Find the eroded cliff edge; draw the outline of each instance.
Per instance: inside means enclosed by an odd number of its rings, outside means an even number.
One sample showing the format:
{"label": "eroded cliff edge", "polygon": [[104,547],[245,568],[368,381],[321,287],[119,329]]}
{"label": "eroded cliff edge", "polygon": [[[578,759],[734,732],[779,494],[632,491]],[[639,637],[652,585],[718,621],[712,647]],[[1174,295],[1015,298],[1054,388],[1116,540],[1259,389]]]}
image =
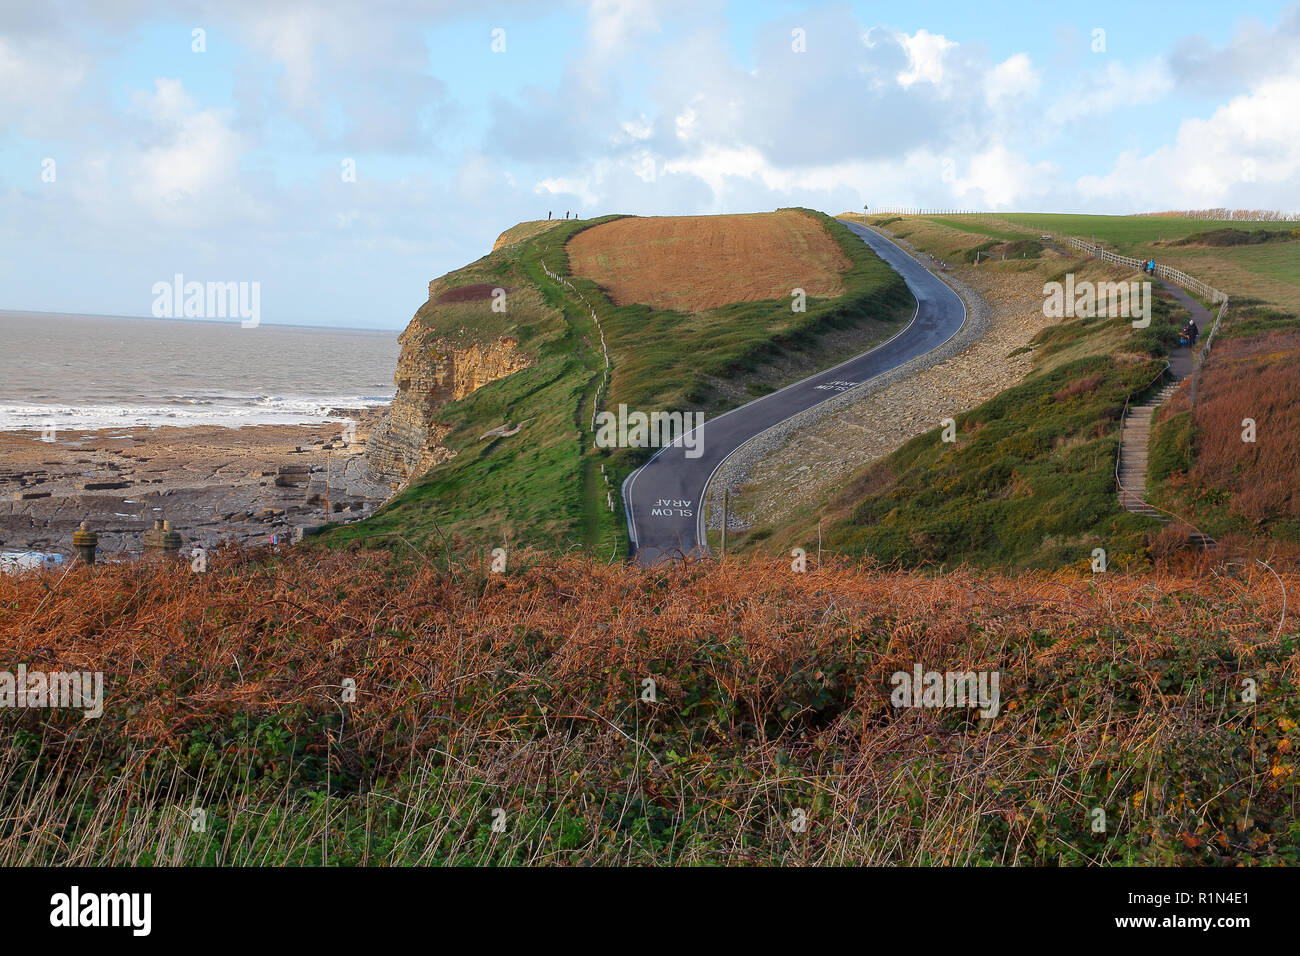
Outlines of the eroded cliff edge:
{"label": "eroded cliff edge", "polygon": [[536,337],[536,321],[557,314],[545,307],[520,260],[521,243],[559,224],[544,222],[519,224],[501,235],[489,255],[429,283],[428,296],[400,337],[401,350],[394,378],[398,390],[387,413],[369,439],[366,456],[371,478],[397,491],[432,468],[455,457],[457,452],[447,440],[453,426],[439,417],[449,403],[462,400],[484,386],[537,363],[537,351],[520,344]]}
{"label": "eroded cliff edge", "polygon": [[372,478],[387,482],[396,490],[432,467],[453,457],[455,452],[441,444],[451,428],[437,421],[439,411],[450,401],[462,399],[484,385],[532,365],[532,357],[518,349],[518,339],[505,334],[489,342],[458,345],[432,333],[418,314],[400,337],[401,350],[395,375],[397,391],[389,410],[369,440],[366,455]]}

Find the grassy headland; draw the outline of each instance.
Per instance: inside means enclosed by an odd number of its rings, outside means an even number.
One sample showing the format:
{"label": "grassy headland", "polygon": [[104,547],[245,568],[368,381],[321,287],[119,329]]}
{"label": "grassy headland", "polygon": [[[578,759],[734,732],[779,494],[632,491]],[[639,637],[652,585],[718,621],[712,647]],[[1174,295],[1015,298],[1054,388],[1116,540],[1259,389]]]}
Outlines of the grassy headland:
{"label": "grassy headland", "polygon": [[[598,312],[610,354],[612,373],[599,407],[717,413],[737,403],[734,397],[716,387],[718,380],[744,384],[793,356],[805,361],[789,374],[791,380],[845,358],[819,347],[825,334],[856,328],[873,344],[901,328],[914,305],[903,281],[855,236],[830,217],[802,209],[778,214],[808,217],[831,237],[849,264],[839,275],[841,295],[808,299],[806,312],[792,312],[790,297],[738,302],[692,313],[637,304],[614,305],[594,281],[570,274],[566,243],[578,233],[620,217],[561,222],[539,232],[520,230],[518,239],[439,281],[434,290],[442,295],[467,286],[489,284],[507,289],[508,311],[493,313],[485,299],[469,302],[427,301],[415,316],[429,338],[465,345],[509,334],[538,359],[533,366],[486,385],[441,409],[438,418],[451,429],[444,442],[456,455],[418,479],[369,520],[329,532],[322,540],[335,546],[366,538],[382,544],[400,536],[419,544],[444,533],[485,544],[589,549],[605,558],[626,548],[626,532],[618,490],[623,478],[648,457],[654,449],[595,449],[589,429],[596,391],[605,376],[599,334],[580,295]],[[480,440],[485,433],[506,423],[526,423],[518,434]],[[545,276],[542,266],[570,279],[572,290]],[[789,288],[801,286],[798,261],[791,260]]]}

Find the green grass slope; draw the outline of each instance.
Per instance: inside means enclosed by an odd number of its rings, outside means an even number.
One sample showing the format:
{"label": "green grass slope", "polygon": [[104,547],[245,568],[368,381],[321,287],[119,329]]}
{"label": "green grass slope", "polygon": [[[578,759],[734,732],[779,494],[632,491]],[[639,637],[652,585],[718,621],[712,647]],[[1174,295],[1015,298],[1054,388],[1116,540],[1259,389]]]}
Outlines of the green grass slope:
{"label": "green grass slope", "polygon": [[833,505],[826,544],[835,551],[914,566],[932,564],[1051,568],[1089,565],[1094,547],[1106,549],[1110,565],[1118,569],[1145,563],[1147,537],[1155,522],[1124,512],[1117,504],[1114,472],[1118,443],[1118,422],[1126,397],[1143,394],[1161,369],[1176,338],[1176,319],[1169,303],[1157,297],[1150,329],[1135,330],[1126,318],[1069,320],[1044,329],[1032,342],[1036,368],[1023,382],[955,419],[956,442],[943,442],[941,427],[927,431],[861,473]]}

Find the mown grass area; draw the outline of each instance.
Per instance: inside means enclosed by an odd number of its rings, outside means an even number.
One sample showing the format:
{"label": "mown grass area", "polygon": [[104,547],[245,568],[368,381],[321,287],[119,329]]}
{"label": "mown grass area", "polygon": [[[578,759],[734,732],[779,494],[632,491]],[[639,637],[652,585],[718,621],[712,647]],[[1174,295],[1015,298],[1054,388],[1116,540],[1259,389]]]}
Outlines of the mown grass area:
{"label": "mown grass area", "polygon": [[527,221],[519,223],[503,232],[498,238],[495,245],[497,248],[531,238],[563,224],[569,220],[555,219]]}
{"label": "mown grass area", "polygon": [[[214,550],[204,575],[179,562],[0,576],[0,625],[10,657],[40,671],[76,665],[105,674],[103,717],[89,721],[70,709],[0,709],[0,865],[646,865],[1300,865],[1295,749],[1300,745],[1296,628],[1285,599],[1300,581],[1255,567],[1209,573],[1197,564],[1152,575],[914,574],[835,562],[795,575],[787,562],[692,563],[649,571],[614,563],[524,553],[502,575],[485,572],[486,554],[438,549],[425,553]],[[892,698],[896,675],[917,667],[999,674],[998,706],[901,707]]]}
{"label": "mown grass area", "polygon": [[970,217],[940,217],[908,217],[902,220],[902,224],[917,219],[929,221],[963,232],[988,237],[999,242],[1008,242],[1025,239],[1025,234],[1020,230],[1007,228],[1006,224],[993,220]]}
{"label": "mown grass area", "polygon": [[[465,303],[427,302],[416,315],[429,340],[464,345],[508,334],[519,339],[519,349],[537,355],[536,365],[489,384],[440,410],[437,420],[452,429],[443,443],[457,454],[410,485],[369,520],[329,531],[321,540],[332,547],[363,539],[389,544],[400,536],[417,543],[442,534],[503,545],[589,549],[606,557],[627,548],[620,490],[621,481],[655,449],[595,449],[589,429],[595,394],[605,371],[598,330],[577,295],[544,275],[542,263],[553,272],[569,276],[566,242],[578,232],[617,217],[563,223],[504,247],[438,282],[434,297],[470,284],[489,283],[507,288],[508,312],[492,313],[487,300]],[[570,275],[573,287],[598,311],[614,369],[600,408],[703,412],[711,416],[735,404],[711,384],[718,378],[742,383],[777,360],[815,349],[824,332],[863,327],[881,339],[903,327],[915,304],[901,279],[845,227],[818,213],[803,211],[825,227],[851,262],[842,276],[842,296],[808,300],[805,312],[792,312],[790,298],[738,303],[692,314],[636,305],[615,307],[594,282]],[[480,435],[507,422],[527,422],[520,434],[480,441]],[[609,511],[607,493],[612,493],[616,509]],[[824,362],[828,365],[849,356],[837,355]]]}
{"label": "mown grass area", "polygon": [[[1041,258],[1043,244],[1025,230],[1006,223],[967,217],[880,216],[867,219],[872,226],[885,229],[893,236],[904,239],[920,250],[942,261],[973,263],[977,253],[988,252],[992,256],[979,256],[982,261],[1003,262],[1002,256],[1005,252],[1008,260]],[[840,216],[851,221],[860,221],[860,217]]]}
{"label": "mown grass area", "polygon": [[825,544],[839,554],[871,557],[908,566],[970,564],[978,566],[1055,568],[1065,566],[1088,568],[1095,548],[1105,549],[1110,567],[1134,568],[1148,564],[1147,542],[1156,523],[1120,509],[1116,495],[1115,472],[1119,419],[1126,397],[1150,388],[1175,340],[1179,318],[1167,300],[1156,297],[1150,329],[1135,330],[1125,317],[1067,320],[1043,329],[1032,342],[1036,368],[1023,382],[955,419],[955,441],[945,442],[941,425],[917,436],[893,454],[866,468],[831,506]]}
{"label": "mown grass area", "polygon": [[[1194,234],[1203,233],[1218,225],[1204,219],[1171,217],[1055,214],[1032,213],[1003,213],[992,217],[1017,225],[1040,231],[1091,238],[1123,254],[1140,257],[1149,246],[1167,240],[1182,240]],[[1228,228],[1246,230],[1289,231],[1296,228],[1296,224],[1287,222],[1242,222],[1225,224]]]}

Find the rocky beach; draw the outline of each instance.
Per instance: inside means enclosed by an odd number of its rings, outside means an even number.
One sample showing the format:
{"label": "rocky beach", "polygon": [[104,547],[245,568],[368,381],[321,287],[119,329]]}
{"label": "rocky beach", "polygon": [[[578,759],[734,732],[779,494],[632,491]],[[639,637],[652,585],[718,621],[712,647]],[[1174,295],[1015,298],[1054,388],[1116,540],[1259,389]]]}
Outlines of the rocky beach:
{"label": "rocky beach", "polygon": [[225,540],[250,544],[290,540],[327,522],[353,522],[371,513],[391,491],[389,485],[371,480],[364,456],[367,439],[386,409],[373,407],[365,409],[331,409],[331,417],[348,419],[317,424],[127,428],[59,432],[46,436],[34,431],[0,431],[0,552],[39,552],[72,555],[72,535],[82,522],[99,535],[100,560],[133,555],[143,549],[145,532],[164,519],[181,535],[185,547],[200,545],[208,549]]}

